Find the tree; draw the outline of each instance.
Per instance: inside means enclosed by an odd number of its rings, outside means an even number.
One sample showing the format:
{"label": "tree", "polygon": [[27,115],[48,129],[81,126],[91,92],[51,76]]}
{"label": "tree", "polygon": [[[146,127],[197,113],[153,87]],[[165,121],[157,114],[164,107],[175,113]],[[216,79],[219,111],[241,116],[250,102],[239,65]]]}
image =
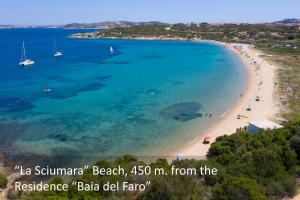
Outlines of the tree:
{"label": "tree", "polygon": [[256,174],[263,177],[269,177],[273,176],[283,167],[280,162],[280,159],[277,153],[273,150],[269,148],[260,148],[260,149],[253,151],[253,166],[254,166],[256,170]]}
{"label": "tree", "polygon": [[294,149],[297,155],[297,159],[300,160],[300,136],[296,135],[294,136],[290,139],[290,145],[292,149]]}
{"label": "tree", "polygon": [[227,177],[221,184],[217,184],[213,189],[213,199],[218,200],[267,200],[267,197],[265,196],[263,188],[258,184],[257,185],[256,180],[243,177]]}
{"label": "tree", "polygon": [[153,182],[152,183],[150,189],[148,190],[137,199],[150,200],[154,200],[152,199],[159,200],[167,200],[171,199],[172,195],[171,189],[169,188],[165,182],[161,179],[159,179],[159,181],[157,180]]}

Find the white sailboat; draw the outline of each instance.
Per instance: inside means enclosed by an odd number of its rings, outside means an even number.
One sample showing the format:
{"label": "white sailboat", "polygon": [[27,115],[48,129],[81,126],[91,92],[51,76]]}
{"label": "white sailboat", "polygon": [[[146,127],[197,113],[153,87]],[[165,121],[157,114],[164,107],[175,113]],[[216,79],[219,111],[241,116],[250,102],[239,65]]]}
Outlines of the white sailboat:
{"label": "white sailboat", "polygon": [[57,47],[56,43],[56,39],[55,37],[54,44],[54,57],[58,57],[63,56],[63,52],[62,52],[58,50],[57,49],[56,45]]}
{"label": "white sailboat", "polygon": [[26,66],[34,64],[34,61],[30,59],[27,59],[26,55],[25,44],[23,40],[23,44],[22,51],[21,60],[19,64],[19,65],[24,66]]}
{"label": "white sailboat", "polygon": [[109,50],[112,55],[114,52],[112,45]]}

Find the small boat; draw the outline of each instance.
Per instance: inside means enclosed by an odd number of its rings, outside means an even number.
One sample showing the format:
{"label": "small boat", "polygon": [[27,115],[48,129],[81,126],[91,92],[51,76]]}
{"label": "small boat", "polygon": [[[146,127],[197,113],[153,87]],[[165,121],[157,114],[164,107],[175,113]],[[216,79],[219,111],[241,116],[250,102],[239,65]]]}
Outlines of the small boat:
{"label": "small boat", "polygon": [[44,94],[45,93],[47,93],[51,92],[51,89],[47,87],[43,89]]}
{"label": "small boat", "polygon": [[63,56],[63,53],[58,51],[59,52],[55,52],[54,57],[58,57]]}
{"label": "small boat", "polygon": [[21,66],[28,66],[34,64],[34,61],[30,59],[27,59],[26,55],[25,44],[23,40],[23,45],[22,49],[21,60],[19,64]]}
{"label": "small boat", "polygon": [[58,50],[57,49],[56,39],[55,37],[54,44],[54,57],[58,57],[63,56],[63,52]]}
{"label": "small boat", "polygon": [[114,52],[112,45],[109,50],[112,55]]}

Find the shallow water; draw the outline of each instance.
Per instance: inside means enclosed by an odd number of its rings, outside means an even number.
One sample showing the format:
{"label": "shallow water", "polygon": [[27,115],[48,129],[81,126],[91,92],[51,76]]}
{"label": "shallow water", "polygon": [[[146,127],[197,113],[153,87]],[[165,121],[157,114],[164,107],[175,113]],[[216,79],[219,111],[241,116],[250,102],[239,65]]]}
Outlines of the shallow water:
{"label": "shallow water", "polygon": [[[11,29],[9,30],[0,30],[0,58],[1,62],[0,75],[0,149],[19,159],[20,155],[28,155],[32,158],[49,157],[70,157],[77,156],[81,159],[88,157],[92,159],[98,156],[114,156],[126,153],[141,155],[163,155],[167,152],[194,139],[197,134],[219,118],[240,95],[246,84],[246,72],[239,59],[228,50],[223,47],[214,44],[199,42],[157,41],[107,40],[93,40],[71,39],[67,37],[72,33],[81,32],[77,30],[45,29]],[[26,46],[27,56],[37,63],[25,69],[18,66],[21,54],[21,44],[24,39]],[[59,58],[53,58],[53,42],[55,36],[59,47],[64,52],[64,56]],[[47,93],[42,92],[45,87],[51,88],[51,92]],[[109,49],[112,45],[114,49],[114,55],[110,54]],[[212,113],[212,118],[205,117],[205,113]],[[194,131],[195,123],[199,131]]]}

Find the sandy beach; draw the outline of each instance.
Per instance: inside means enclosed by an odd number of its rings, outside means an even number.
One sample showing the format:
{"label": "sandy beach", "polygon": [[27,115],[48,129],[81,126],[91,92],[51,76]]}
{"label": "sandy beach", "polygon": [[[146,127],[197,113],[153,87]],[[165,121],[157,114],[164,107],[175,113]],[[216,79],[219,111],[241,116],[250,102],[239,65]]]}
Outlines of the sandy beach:
{"label": "sandy beach", "polygon": [[[233,106],[230,107],[227,112],[223,114],[218,121],[209,128],[196,134],[198,137],[193,139],[192,141],[177,148],[173,151],[167,153],[173,156],[179,155],[186,158],[204,159],[210,146],[218,136],[233,134],[237,128],[248,126],[249,122],[254,121],[259,121],[267,119],[267,120],[276,121],[276,114],[279,113],[280,107],[275,98],[275,89],[276,85],[275,74],[276,66],[275,66],[268,62],[262,57],[263,53],[248,44],[230,43],[226,43],[217,41],[205,40],[193,38],[189,39],[176,37],[177,38],[163,37],[135,37],[133,38],[127,37],[121,39],[140,40],[169,40],[184,41],[207,42],[214,43],[218,45],[221,45],[230,50],[240,58],[244,65],[248,73],[248,79],[246,84],[246,88],[242,95]],[[211,137],[209,144],[203,144],[203,139],[207,136]],[[84,36],[74,34],[72,38],[87,38]],[[108,39],[120,39],[120,37],[102,37]],[[258,96],[261,101],[254,101]],[[249,106],[251,107],[251,111],[246,111]],[[238,115],[243,116],[238,120]],[[88,38],[91,39],[96,39],[94,38]]]}
{"label": "sandy beach", "polygon": [[[216,138],[225,134],[229,135],[235,132],[237,128],[248,126],[248,122],[252,121],[265,120],[263,119],[273,120],[279,111],[279,107],[274,98],[275,88],[275,67],[260,56],[261,52],[246,44],[226,44],[217,42],[217,43],[225,46],[239,56],[248,72],[248,80],[246,90],[238,101],[221,117],[219,121],[203,132],[199,132],[199,136],[190,143],[178,148],[172,155],[180,155],[184,157],[200,158],[204,158],[210,146],[209,144],[203,144],[203,139],[207,136],[211,137],[210,143],[214,142]],[[260,99],[260,101],[255,101],[257,95]],[[250,104],[251,111],[246,111]],[[236,117],[239,115],[244,116],[239,119]]]}

